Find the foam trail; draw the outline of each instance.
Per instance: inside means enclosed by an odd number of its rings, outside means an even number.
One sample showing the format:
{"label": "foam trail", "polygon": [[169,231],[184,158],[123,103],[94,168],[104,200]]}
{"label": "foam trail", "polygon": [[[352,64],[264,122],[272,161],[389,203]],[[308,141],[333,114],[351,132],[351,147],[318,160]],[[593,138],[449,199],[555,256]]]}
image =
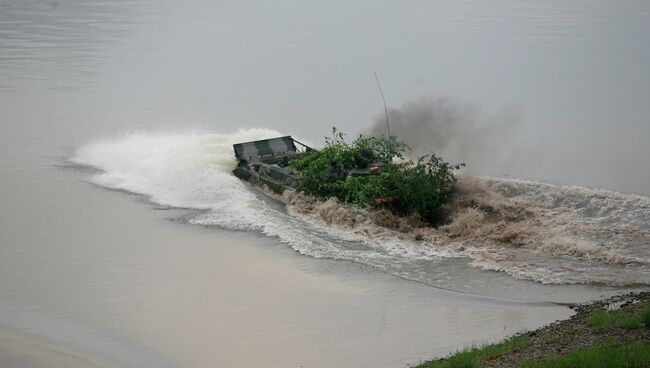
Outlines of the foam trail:
{"label": "foam trail", "polygon": [[237,142],[261,139],[277,136],[278,133],[270,130],[254,129],[239,131],[230,135],[193,133],[189,134],[160,134],[132,133],[118,140],[97,142],[80,148],[71,160],[76,163],[95,167],[103,171],[91,179],[95,184],[150,196],[152,201],[158,204],[176,207],[185,207],[201,209],[213,209],[251,200],[252,194],[242,189],[243,184],[229,173],[235,163],[231,145]]}
{"label": "foam trail", "polygon": [[[289,210],[276,206],[265,196],[232,175],[231,171],[235,165],[232,143],[276,137],[281,133],[263,129],[250,129],[228,134],[159,134],[133,133],[116,140],[93,143],[80,148],[70,160],[75,163],[94,167],[103,171],[90,179],[97,185],[123,190],[148,196],[152,202],[167,206],[207,210],[189,221],[195,224],[214,225],[229,229],[258,231],[270,236],[277,237],[301,253],[312,256],[355,260],[362,263],[370,259],[391,258],[390,251],[375,251],[373,247],[394,249],[393,253],[404,253],[403,249],[385,243],[385,247],[376,243],[369,244],[363,236],[351,233],[346,230],[322,226]],[[422,255],[433,260],[436,255]]]}
{"label": "foam trail", "polygon": [[454,257],[469,257],[474,267],[505,272],[514,277],[548,283],[591,283],[617,285],[650,284],[650,252],[647,246],[650,242],[650,199],[610,192],[507,179],[465,177],[461,179],[459,207],[452,223],[440,229],[417,229],[404,222],[394,229],[376,226],[376,213],[340,206],[334,201],[322,202],[291,192],[273,200],[231,174],[235,161],[231,145],[235,143],[279,136],[279,132],[263,129],[246,129],[229,134],[207,133],[158,134],[133,133],[114,140],[100,141],[79,148],[71,159],[74,163],[95,167],[101,171],[90,178],[94,184],[144,195],[159,205],[204,210],[190,219],[190,223],[259,232],[277,238],[303,255],[349,260],[369,265],[393,274],[431,284],[439,284],[441,268],[430,266]]}

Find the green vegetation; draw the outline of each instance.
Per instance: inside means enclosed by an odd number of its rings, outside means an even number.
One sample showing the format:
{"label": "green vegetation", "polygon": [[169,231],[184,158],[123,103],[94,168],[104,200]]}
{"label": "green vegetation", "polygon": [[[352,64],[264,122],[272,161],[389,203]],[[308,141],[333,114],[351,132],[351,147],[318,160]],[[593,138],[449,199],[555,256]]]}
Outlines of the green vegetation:
{"label": "green vegetation", "polygon": [[550,356],[538,361],[530,360],[532,359],[525,360],[522,366],[525,368],[638,368],[650,366],[650,342],[646,341],[641,341],[629,344],[618,344],[598,346],[585,348],[562,356]]}
{"label": "green vegetation", "polygon": [[613,318],[612,314],[608,311],[604,309],[598,309],[590,314],[587,319],[587,323],[595,330],[603,330],[607,329],[611,327],[613,323]]}
{"label": "green vegetation", "polygon": [[[365,207],[382,207],[400,215],[418,214],[422,220],[432,224],[441,223],[442,217],[441,206],[449,200],[453,184],[456,180],[453,172],[464,165],[452,165],[433,154],[421,157],[415,161],[405,160],[405,153],[409,147],[392,137],[360,137],[349,144],[344,140],[344,134],[334,128],[332,138],[326,138],[326,146],[322,150],[291,162],[289,167],[297,174],[296,189],[323,199],[334,197],[345,203]],[[347,174],[352,170],[373,168],[379,172],[373,175],[353,176]]]}
{"label": "green vegetation", "polygon": [[624,298],[611,298],[620,304],[620,308],[613,311],[603,308],[609,303],[604,302],[577,309],[577,314],[568,320],[547,326],[536,331],[515,336],[501,343],[466,349],[448,357],[423,363],[416,368],[477,368],[497,366],[501,367],[548,368],[633,368],[650,367],[650,342],[647,329],[650,329],[650,294],[646,292]]}
{"label": "green vegetation", "polygon": [[641,318],[641,316],[622,316],[617,319],[617,324],[623,328],[628,329],[638,329],[643,327],[643,322]]}
{"label": "green vegetation", "polygon": [[642,320],[646,327],[646,328],[650,328],[650,305],[648,305],[644,310],[641,317],[642,317]]}
{"label": "green vegetation", "polygon": [[619,327],[627,329],[639,329],[645,326],[650,328],[650,306],[646,306],[644,310],[637,314],[627,315],[629,314],[623,314],[618,311],[610,311],[603,309],[599,309],[592,312],[587,318],[587,322],[595,331],[603,331],[615,327]]}
{"label": "green vegetation", "polygon": [[480,368],[482,360],[489,360],[520,349],[528,345],[529,339],[529,334],[523,333],[512,337],[500,343],[485,345],[481,347],[475,347],[465,350],[445,359],[435,361],[427,362],[417,367],[420,368]]}

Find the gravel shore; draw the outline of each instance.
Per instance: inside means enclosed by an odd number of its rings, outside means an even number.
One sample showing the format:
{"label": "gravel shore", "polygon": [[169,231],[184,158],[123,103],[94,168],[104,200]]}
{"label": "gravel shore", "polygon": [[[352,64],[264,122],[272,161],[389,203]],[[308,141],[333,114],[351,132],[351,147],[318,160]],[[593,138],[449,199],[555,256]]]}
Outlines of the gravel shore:
{"label": "gravel shore", "polygon": [[[524,361],[529,359],[538,360],[552,356],[562,356],[589,347],[617,344],[628,344],[637,342],[650,343],[650,326],[641,320],[635,320],[633,326],[629,323],[640,315],[650,307],[650,292],[639,292],[620,295],[587,304],[572,304],[568,306],[576,313],[568,319],[555,322],[531,332],[526,333],[525,342],[512,349],[507,349],[502,353],[493,355],[480,353],[485,349],[474,350],[476,360],[471,367],[509,368],[520,367]],[[457,354],[452,356],[428,362],[419,366],[420,368],[446,366],[457,366],[453,361],[463,354]],[[594,313],[606,314],[609,319],[604,327],[595,326]]]}
{"label": "gravel shore", "polygon": [[605,344],[613,340],[621,343],[646,340],[650,341],[650,328],[629,329],[618,326],[613,326],[604,331],[598,331],[591,327],[587,321],[591,313],[601,308],[606,308],[612,310],[619,310],[621,314],[630,315],[639,313],[650,301],[650,292],[622,295],[583,305],[573,305],[569,306],[577,313],[567,320],[559,321],[530,333],[529,343],[526,347],[506,354],[494,359],[482,363],[486,367],[502,368],[509,367],[519,367],[523,360],[527,358],[539,359],[552,354],[561,355],[585,347]]}

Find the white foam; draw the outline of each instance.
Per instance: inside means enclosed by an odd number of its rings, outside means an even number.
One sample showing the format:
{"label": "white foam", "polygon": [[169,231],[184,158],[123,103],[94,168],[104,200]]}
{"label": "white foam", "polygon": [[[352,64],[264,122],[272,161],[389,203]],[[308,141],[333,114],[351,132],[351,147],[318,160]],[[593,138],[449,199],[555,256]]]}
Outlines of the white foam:
{"label": "white foam", "polygon": [[207,209],[224,206],[224,201],[237,203],[232,198],[243,196],[246,201],[252,194],[240,189],[243,184],[231,175],[230,171],[235,164],[232,148],[232,143],[278,136],[277,132],[259,129],[237,131],[232,134],[162,134],[132,133],[115,140],[93,143],[80,148],[71,159],[74,162],[95,167],[103,171],[91,179],[96,184],[115,189],[120,189],[149,196],[153,202],[163,205]]}

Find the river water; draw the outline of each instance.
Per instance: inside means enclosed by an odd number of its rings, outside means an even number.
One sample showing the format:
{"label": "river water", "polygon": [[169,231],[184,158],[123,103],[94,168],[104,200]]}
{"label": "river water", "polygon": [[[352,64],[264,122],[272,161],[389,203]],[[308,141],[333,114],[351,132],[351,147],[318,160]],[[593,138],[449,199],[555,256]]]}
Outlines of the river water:
{"label": "river water", "polygon": [[[650,48],[647,43],[650,8],[646,2],[474,2],[470,1],[323,3],[207,1],[0,1],[0,329],[23,336],[17,340],[0,335],[0,363],[17,368],[26,357],[12,347],[28,338],[96,366],[162,367],[265,366],[279,367],[402,366],[566,317],[571,311],[550,302],[582,301],[622,290],[619,285],[647,284],[649,166],[647,147]],[[368,130],[383,109],[371,71],[378,71],[390,105],[397,107],[424,96],[445,96],[476,108],[483,124],[506,116],[513,127],[493,151],[484,143],[485,159],[472,171],[486,175],[507,175],[610,190],[600,191],[502,179],[483,179],[509,196],[531,197],[549,217],[580,213],[580,230],[589,225],[589,232],[567,230],[573,237],[596,242],[635,259],[636,264],[594,264],[593,272],[580,272],[578,258],[551,267],[544,257],[535,264],[520,254],[499,254],[499,268],[473,255],[494,254],[478,246],[472,254],[423,253],[390,237],[366,242],[337,228],[336,233],[227,175],[232,161],[229,144],[245,138],[291,133],[317,144],[333,124],[353,135]],[[478,155],[442,149],[453,161]],[[618,242],[621,229],[633,234],[630,243]],[[504,152],[516,152],[518,160],[504,159]],[[546,222],[565,231],[566,223]],[[615,229],[604,236],[594,228]]]}

